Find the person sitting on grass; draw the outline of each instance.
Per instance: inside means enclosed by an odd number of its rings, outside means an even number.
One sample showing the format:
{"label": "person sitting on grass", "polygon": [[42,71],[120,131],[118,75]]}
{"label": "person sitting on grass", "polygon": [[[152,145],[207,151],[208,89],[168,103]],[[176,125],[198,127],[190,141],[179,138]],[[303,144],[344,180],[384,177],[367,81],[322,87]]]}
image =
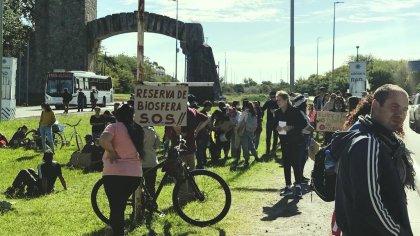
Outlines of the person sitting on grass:
{"label": "person sitting on grass", "polygon": [[0,133],[0,148],[5,147],[7,147],[8,143],[7,139],[4,135]]}
{"label": "person sitting on grass", "polygon": [[22,127],[19,127],[12,137],[9,143],[9,146],[15,148],[21,146],[22,146],[22,142],[24,138],[25,140],[25,135],[28,130],[27,126],[23,125]]}
{"label": "person sitting on grass", "polygon": [[[64,190],[67,190],[66,182],[62,174],[60,164],[54,161],[53,160],[53,153],[47,150],[44,154],[42,163],[38,165],[38,174],[31,168],[20,171],[13,182],[11,187],[6,190],[5,195],[12,198],[15,197],[33,197],[38,196],[42,194],[48,194],[54,192],[54,187],[57,177],[59,178]],[[26,186],[26,192],[24,191]]]}

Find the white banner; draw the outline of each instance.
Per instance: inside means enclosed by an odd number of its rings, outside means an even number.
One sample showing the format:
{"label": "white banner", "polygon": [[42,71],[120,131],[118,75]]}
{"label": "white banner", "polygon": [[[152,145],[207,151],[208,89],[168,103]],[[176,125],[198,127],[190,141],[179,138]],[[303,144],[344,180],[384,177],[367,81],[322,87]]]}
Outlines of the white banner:
{"label": "white banner", "polygon": [[357,62],[350,62],[349,64],[350,68],[349,87],[349,91],[352,95],[353,96],[361,97],[363,92],[366,91],[366,82],[367,84],[366,77],[366,62],[364,61],[361,61]]}
{"label": "white banner", "polygon": [[149,83],[145,82],[145,84],[137,85],[135,91],[134,105],[135,115],[135,122],[143,126],[187,126],[187,107],[188,85],[179,83]]}

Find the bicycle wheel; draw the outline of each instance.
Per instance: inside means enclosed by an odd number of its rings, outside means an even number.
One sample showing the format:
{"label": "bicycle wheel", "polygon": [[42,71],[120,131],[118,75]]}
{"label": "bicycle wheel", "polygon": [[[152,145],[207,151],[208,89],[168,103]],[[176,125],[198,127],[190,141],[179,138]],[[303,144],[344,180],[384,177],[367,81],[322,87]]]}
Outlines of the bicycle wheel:
{"label": "bicycle wheel", "polygon": [[81,138],[80,134],[76,133],[75,137],[76,139],[76,144],[78,148],[79,151],[82,150],[83,146],[82,138]]}
{"label": "bicycle wheel", "polygon": [[[98,217],[100,220],[109,225],[110,221],[109,222],[110,211],[108,199],[106,195],[105,190],[103,184],[103,179],[99,179],[95,184],[92,190],[91,195],[91,204],[94,212]],[[131,218],[132,215],[134,210],[132,197],[128,199],[126,208],[125,213],[126,218]]]}
{"label": "bicycle wheel", "polygon": [[[194,170],[189,173],[191,178],[185,180],[185,181],[176,183],[173,192],[173,205],[175,210],[183,220],[193,225],[202,227],[212,225],[223,219],[227,214],[231,205],[231,193],[229,188],[225,181],[218,175],[207,170]],[[192,189],[196,188],[202,197],[200,200],[197,193]]]}
{"label": "bicycle wheel", "polygon": [[26,131],[25,138],[28,138],[29,140],[33,140],[33,135],[36,134],[36,130],[34,129],[31,130],[27,132]]}
{"label": "bicycle wheel", "polygon": [[54,145],[60,149],[62,149],[65,144],[65,142],[61,134],[62,133],[54,132],[53,133]]}
{"label": "bicycle wheel", "polygon": [[40,138],[37,133],[37,130],[33,129],[27,132],[26,132],[24,140],[25,140],[25,145],[26,149],[32,149],[30,148],[36,149],[38,145],[37,143],[38,143],[35,137],[33,136],[36,135],[40,140]]}

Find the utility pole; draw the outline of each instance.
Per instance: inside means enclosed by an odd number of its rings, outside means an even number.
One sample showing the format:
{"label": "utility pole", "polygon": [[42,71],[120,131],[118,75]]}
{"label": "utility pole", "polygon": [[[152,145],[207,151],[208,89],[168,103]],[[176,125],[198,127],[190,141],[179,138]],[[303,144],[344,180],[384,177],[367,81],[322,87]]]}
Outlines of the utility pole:
{"label": "utility pole", "polygon": [[337,1],[335,2],[334,3],[334,9],[333,26],[333,47],[332,64],[332,82],[334,83],[334,64],[335,48],[335,24],[336,8],[336,4],[343,3],[345,2],[341,2]]}
{"label": "utility pole", "polygon": [[294,81],[295,63],[295,57],[294,38],[294,0],[291,0],[291,11],[290,30],[291,43],[290,48],[290,89],[293,93],[294,89]]}
{"label": "utility pole", "polygon": [[317,37],[317,77],[318,79],[318,75],[319,61],[319,41],[320,37]]}
{"label": "utility pole", "polygon": [[225,82],[229,81],[227,79],[227,66],[226,55],[226,51],[225,54],[225,60],[224,75],[224,79],[227,81]]}
{"label": "utility pole", "polygon": [[[176,1],[176,32],[175,39],[176,37],[175,44],[176,42],[175,49],[176,47],[175,54],[175,79],[177,82],[177,63],[178,59],[177,61],[178,51],[178,0],[173,0]],[[186,82],[185,80],[184,82]]]}
{"label": "utility pole", "polygon": [[29,89],[29,68],[30,68],[29,64],[30,60],[29,61],[30,49],[30,42],[29,40],[27,45],[26,66],[26,106],[28,106],[29,98],[28,100],[29,95],[28,97]]}
{"label": "utility pole", "polygon": [[[141,84],[144,80],[144,14],[145,0],[138,0],[138,9],[137,22],[138,30],[137,34],[138,38],[137,45],[137,82]],[[141,184],[135,191],[134,197],[135,201],[134,212],[134,221],[141,222],[143,215],[141,199],[142,199],[141,190]]]}
{"label": "utility pole", "polygon": [[2,92],[3,86],[3,72],[2,68],[3,60],[3,7],[4,3],[3,0],[0,0],[0,74],[1,78],[0,85],[0,123],[2,119],[2,104],[3,96]]}

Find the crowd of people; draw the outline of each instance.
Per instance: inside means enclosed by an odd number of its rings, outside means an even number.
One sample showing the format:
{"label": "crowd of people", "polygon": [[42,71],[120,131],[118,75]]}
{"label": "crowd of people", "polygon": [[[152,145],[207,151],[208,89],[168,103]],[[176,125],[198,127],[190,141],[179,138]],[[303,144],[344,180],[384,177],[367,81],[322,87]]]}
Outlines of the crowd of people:
{"label": "crowd of people", "polygon": [[[123,104],[115,103],[113,112],[105,111],[102,115],[100,107],[93,107],[95,114],[91,116],[92,140],[98,139],[101,147],[104,152],[102,160],[104,185],[111,209],[110,226],[115,235],[124,235],[124,211],[128,197],[138,187],[140,178],[147,171],[158,165],[157,148],[163,145],[165,154],[169,152],[170,147],[178,145],[181,137],[186,141],[186,149],[181,154],[181,158],[191,170],[204,168],[222,163],[227,159],[234,158],[236,163],[243,157],[243,166],[248,169],[253,155],[254,161],[261,161],[265,157],[276,157],[279,148],[282,154],[279,160],[283,167],[285,186],[280,192],[281,196],[302,197],[302,184],[307,184],[309,179],[304,176],[304,169],[308,156],[308,148],[314,138],[320,140],[319,133],[315,131],[317,112],[323,111],[348,113],[342,129],[360,132],[365,141],[354,140],[354,148],[348,156],[353,157],[340,163],[339,167],[341,171],[338,176],[336,210],[334,214],[334,223],[346,233],[350,235],[386,233],[410,232],[409,222],[406,222],[406,206],[401,202],[404,195],[403,185],[414,188],[412,167],[404,149],[400,154],[401,162],[396,164],[406,172],[397,171],[391,161],[387,162],[387,171],[395,170],[394,176],[383,177],[381,172],[377,168],[364,165],[364,161],[354,157],[370,158],[374,163],[378,161],[378,155],[383,155],[390,159],[394,149],[404,148],[401,139],[404,134],[402,127],[408,103],[407,94],[399,87],[390,85],[378,89],[373,95],[367,93],[361,98],[354,97],[349,94],[343,96],[340,92],[328,93],[325,88],[321,88],[311,104],[304,95],[277,91],[271,92],[267,101],[261,106],[259,101],[218,101],[216,110],[211,113],[213,103],[205,100],[199,107],[193,95],[188,95],[187,125],[180,127],[165,127],[164,138],[160,138],[153,127],[142,127],[134,122],[134,110],[131,103]],[[55,179],[59,178],[65,190],[66,184],[58,164],[52,161],[54,150],[51,134],[51,126],[55,121],[55,116],[48,104],[42,104],[43,109],[40,120],[40,128],[44,153],[44,162],[38,167],[39,173],[31,169],[21,171],[7,192],[11,195],[21,191],[23,187],[36,188],[38,193],[49,193],[53,191]],[[150,194],[155,194],[156,170],[145,177],[145,185]],[[258,153],[264,117],[266,134],[264,155]],[[367,185],[368,192],[359,192],[358,187],[351,184],[349,178],[357,179],[360,186]],[[371,218],[374,225],[368,225],[363,222],[361,212],[366,212]],[[322,135],[325,146],[333,140],[333,134],[326,132]],[[365,204],[355,208],[353,199],[359,201],[362,196]],[[359,175],[359,170],[365,170],[373,176]],[[386,146],[392,151],[383,153],[382,148]],[[398,200],[387,193],[398,193]],[[397,183],[395,178],[402,180],[402,185]],[[292,184],[292,169],[295,177]],[[389,192],[378,192],[380,188]],[[352,167],[353,163],[359,167]],[[20,127],[24,131],[26,127]]]}

